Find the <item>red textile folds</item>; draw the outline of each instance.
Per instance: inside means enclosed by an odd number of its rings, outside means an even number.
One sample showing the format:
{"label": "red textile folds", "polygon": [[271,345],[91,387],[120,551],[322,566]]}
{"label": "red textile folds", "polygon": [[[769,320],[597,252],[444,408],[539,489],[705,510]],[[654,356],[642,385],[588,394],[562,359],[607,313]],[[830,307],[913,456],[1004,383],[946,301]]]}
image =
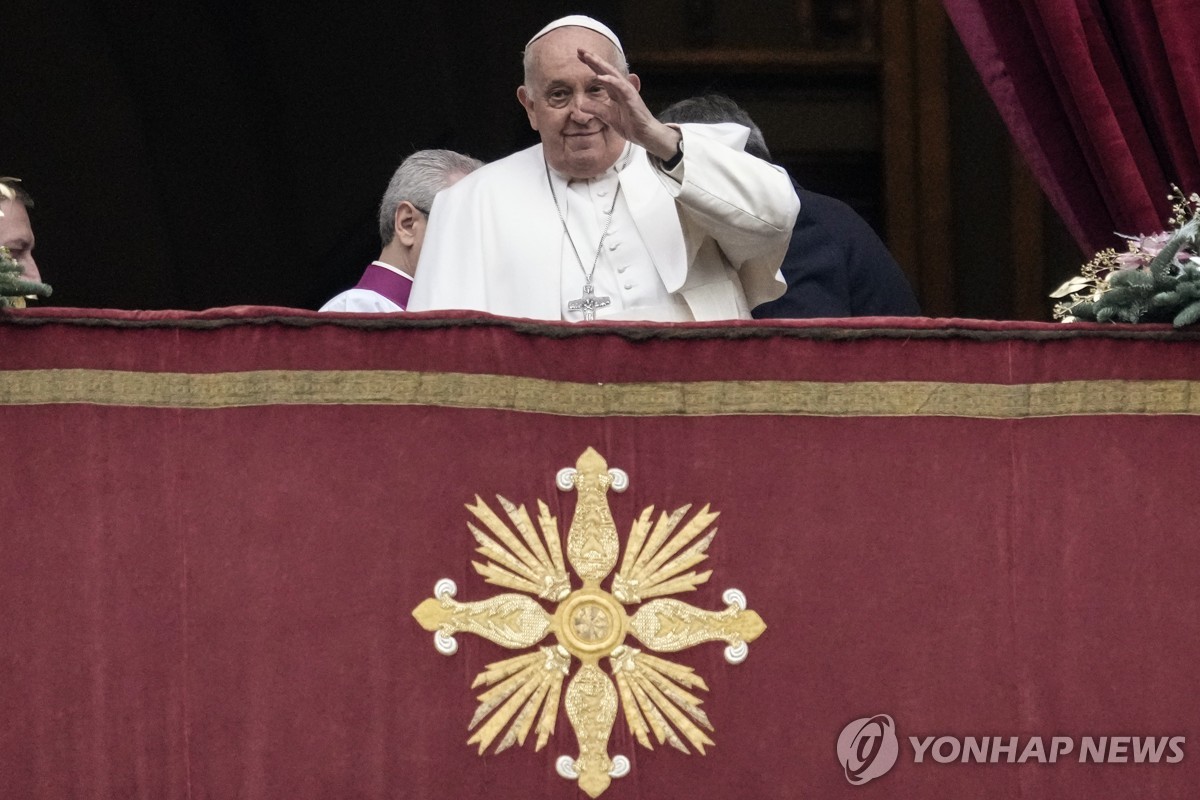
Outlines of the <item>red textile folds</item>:
{"label": "red textile folds", "polygon": [[1090,253],[1119,242],[1113,232],[1133,235],[1161,231],[1170,212],[1169,183],[1175,183],[1188,192],[1200,191],[1200,60],[1194,44],[1200,36],[1200,1],[1183,0],[1064,0],[1055,3],[1032,0],[944,0],[946,9],[1001,114],[1045,192],[1083,250]]}
{"label": "red textile folds", "polygon": [[[517,654],[468,633],[448,658],[410,615],[442,577],[454,579],[463,603],[505,592],[480,577],[467,504],[504,497],[536,514],[541,499],[566,535],[577,499],[554,481],[589,445],[629,475],[629,490],[607,497],[622,542],[645,507],[720,511],[707,562],[711,580],[678,599],[704,609],[724,609],[723,590],[738,587],[768,626],[741,665],[727,664],[719,641],[660,656],[696,670],[714,744],[705,755],[639,746],[619,713],[608,748],[633,764],[602,798],[976,797],[1191,798],[1200,793],[1198,512],[1192,465],[1200,428],[1200,341],[1196,335],[1149,327],[877,320],[811,323],[607,327],[528,323],[468,315],[345,318],[242,308],[195,314],[45,311],[0,315],[0,608],[0,797],[294,800],[298,798],[580,798],[579,787],[555,773],[556,758],[579,753],[565,710],[544,750],[526,744],[483,756],[466,743],[479,692],[470,683],[487,665]],[[928,750],[919,764],[911,738],[1019,737],[1018,757],[1032,737],[1069,737],[1074,750],[1054,763],[937,763]],[[878,714],[893,716],[900,738],[896,767],[861,788],[848,783],[835,744],[848,722]],[[1084,737],[1183,737],[1179,763],[1088,763],[1078,760]]]}

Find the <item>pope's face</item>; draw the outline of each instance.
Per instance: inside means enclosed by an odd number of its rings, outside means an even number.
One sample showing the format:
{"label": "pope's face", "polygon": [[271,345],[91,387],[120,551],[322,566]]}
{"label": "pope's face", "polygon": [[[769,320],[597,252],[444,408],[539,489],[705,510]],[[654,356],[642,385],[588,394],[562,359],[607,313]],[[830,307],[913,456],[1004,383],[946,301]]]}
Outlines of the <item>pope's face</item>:
{"label": "pope's face", "polygon": [[608,92],[593,71],[578,58],[578,50],[582,48],[613,62],[617,60],[614,46],[606,37],[588,29],[572,26],[554,30],[532,44],[534,59],[527,85],[518,88],[518,98],[526,110],[532,128],[539,133],[546,159],[551,168],[573,179],[585,179],[597,176],[614,164],[626,146],[626,140],[597,117],[582,111],[581,104],[586,100],[608,102]]}
{"label": "pope's face", "polygon": [[28,280],[40,282],[41,278],[33,254],[35,240],[26,208],[20,200],[1,200],[0,210],[4,215],[0,220],[0,245],[8,247],[14,260],[22,267],[22,277]]}

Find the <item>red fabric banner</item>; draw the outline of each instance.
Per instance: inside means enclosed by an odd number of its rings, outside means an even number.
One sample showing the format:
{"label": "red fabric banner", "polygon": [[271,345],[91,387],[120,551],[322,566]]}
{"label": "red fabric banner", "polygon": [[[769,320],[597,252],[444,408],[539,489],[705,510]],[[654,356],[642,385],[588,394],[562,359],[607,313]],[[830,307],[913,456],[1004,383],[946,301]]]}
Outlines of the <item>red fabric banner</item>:
{"label": "red fabric banner", "polygon": [[[686,755],[666,744],[638,745],[621,710],[607,746],[632,764],[602,798],[968,797],[1193,798],[1200,789],[1200,624],[1198,503],[1190,467],[1200,431],[1200,340],[1169,328],[914,320],[677,325],[575,326],[461,315],[332,316],[268,309],[229,309],[195,314],[39,310],[0,315],[0,553],[0,796],[30,798],[508,798],[585,796],[554,765],[581,752],[564,708],[544,750],[533,742],[480,756],[468,740],[486,665],[524,653],[460,632],[457,653],[445,657],[411,614],[448,577],[465,603],[512,591],[486,583],[470,564],[486,561],[468,527],[477,496],[503,517],[498,494],[536,515],[543,500],[565,539],[578,499],[555,481],[590,446],[629,476],[628,490],[606,495],[622,548],[644,508],[720,511],[699,589],[673,597],[703,610],[725,610],[724,590],[735,586],[767,625],[742,664],[727,663],[721,641],[656,655],[695,670],[714,746]],[[890,772],[852,786],[836,745],[849,723],[883,714],[894,720],[899,754]],[[990,764],[948,756],[969,737],[1017,741]],[[1029,741],[1070,740],[1071,752],[1041,764]],[[1085,739],[1100,740],[1115,763],[1080,762]],[[1133,759],[1150,738],[1161,756]]]}

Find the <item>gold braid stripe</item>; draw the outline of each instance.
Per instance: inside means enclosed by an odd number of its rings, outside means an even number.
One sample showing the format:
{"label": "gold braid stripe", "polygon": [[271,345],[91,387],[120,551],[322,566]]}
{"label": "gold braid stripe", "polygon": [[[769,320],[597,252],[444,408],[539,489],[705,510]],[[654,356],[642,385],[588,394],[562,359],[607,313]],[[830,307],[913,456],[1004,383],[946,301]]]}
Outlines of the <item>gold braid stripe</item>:
{"label": "gold braid stripe", "polygon": [[1012,419],[1081,415],[1200,415],[1200,381],[1160,380],[1132,381],[1100,380],[1011,385],[944,382],[904,382],[708,381],[591,384],[486,374],[356,370],[288,371],[280,370],[195,374],[78,369],[0,370],[0,406],[63,404],[199,409],[280,405],[407,405],[500,410],[582,417],[609,416],[692,416],[769,414],[844,417],[931,416]]}

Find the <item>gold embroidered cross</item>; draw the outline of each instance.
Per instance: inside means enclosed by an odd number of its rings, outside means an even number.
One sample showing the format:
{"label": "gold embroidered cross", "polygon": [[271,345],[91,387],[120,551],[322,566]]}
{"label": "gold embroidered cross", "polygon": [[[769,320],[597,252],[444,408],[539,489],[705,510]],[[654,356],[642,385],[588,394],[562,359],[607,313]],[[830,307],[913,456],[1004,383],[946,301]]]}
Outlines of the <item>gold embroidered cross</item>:
{"label": "gold embroidered cross", "polygon": [[[474,569],[490,583],[524,593],[504,593],[479,602],[456,602],[454,582],[444,579],[412,613],[424,629],[435,633],[435,647],[448,656],[457,650],[456,633],[476,634],[509,649],[533,648],[552,633],[557,642],[491,665],[476,677],[472,687],[488,686],[467,729],[475,731],[467,744],[478,744],[480,754],[504,733],[496,747],[497,754],[537,732],[536,751],[543,748],[554,731],[561,693],[575,658],[581,663],[566,688],[565,708],[579,745],[579,756],[558,758],[558,771],[594,798],[630,769],[628,759],[608,754],[608,741],[620,707],[637,742],[652,750],[651,735],[687,754],[689,743],[703,755],[713,728],[693,690],[708,690],[703,680],[690,668],[650,654],[628,642],[630,636],[647,649],[670,654],[708,641],[725,641],[727,661],[741,663],[748,647],[766,628],[759,614],[746,608],[744,596],[735,589],[725,592],[726,610],[706,611],[665,596],[691,591],[708,580],[712,571],[695,572],[717,530],[709,527],[719,515],[705,506],[680,528],[691,507],[684,506],[652,523],[653,507],[646,508],[632,525],[620,566],[606,591],[600,584],[616,568],[621,546],[607,501],[609,487],[622,492],[629,480],[621,470],[610,470],[601,454],[588,447],[573,469],[559,471],[558,488],[577,491],[578,498],[566,545],[567,560],[583,585],[574,591],[565,565],[557,521],[539,500],[538,535],[526,510],[498,496],[507,523],[479,498],[468,509],[483,528],[467,523],[487,563],[473,562]],[[556,605],[551,613],[535,597]],[[606,658],[612,678],[598,666]],[[631,616],[626,606],[639,606]]]}

